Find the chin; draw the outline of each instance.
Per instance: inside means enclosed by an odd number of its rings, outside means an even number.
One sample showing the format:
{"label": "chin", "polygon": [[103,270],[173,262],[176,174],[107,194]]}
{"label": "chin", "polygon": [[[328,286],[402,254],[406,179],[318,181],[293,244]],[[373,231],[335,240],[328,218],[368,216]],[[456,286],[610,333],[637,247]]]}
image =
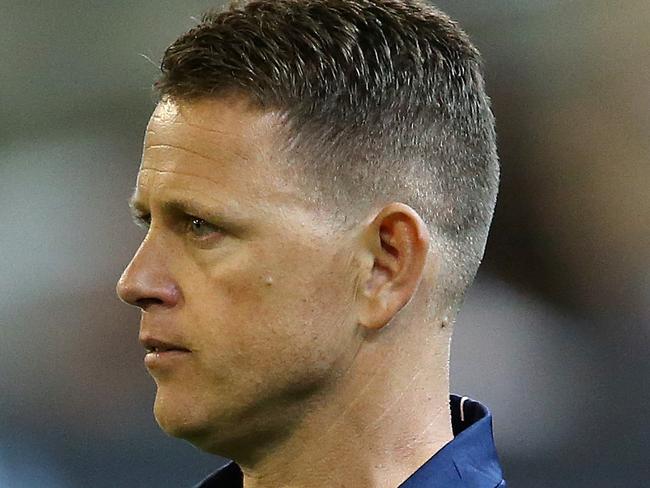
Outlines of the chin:
{"label": "chin", "polygon": [[180,401],[168,395],[161,394],[160,389],[156,396],[153,412],[157,423],[164,432],[171,436],[184,439],[190,436],[194,436],[193,432],[200,430],[201,421],[196,417],[200,415],[196,405],[188,405],[189,402]]}
{"label": "chin", "polygon": [[220,439],[218,423],[213,418],[211,422],[206,411],[199,405],[191,401],[179,401],[168,396],[161,395],[159,391],[154,404],[154,417],[159,426],[167,435],[187,441],[202,450],[209,452],[214,451],[215,439]]}

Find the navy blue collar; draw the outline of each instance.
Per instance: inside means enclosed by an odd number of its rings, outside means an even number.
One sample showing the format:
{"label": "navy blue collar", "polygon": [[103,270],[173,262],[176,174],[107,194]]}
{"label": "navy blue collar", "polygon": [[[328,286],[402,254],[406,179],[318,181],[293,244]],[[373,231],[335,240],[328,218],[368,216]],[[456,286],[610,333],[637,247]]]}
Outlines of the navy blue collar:
{"label": "navy blue collar", "polygon": [[[506,484],[503,478],[493,439],[492,418],[488,409],[480,403],[465,397],[450,395],[450,402],[454,439],[448,443],[397,488],[505,488]],[[196,488],[243,488],[243,474],[238,465],[232,461],[201,482]]]}
{"label": "navy blue collar", "polygon": [[451,395],[450,402],[454,439],[435,454],[403,483],[398,488],[505,488],[506,484],[504,480],[494,444],[491,415],[487,407],[466,397]]}

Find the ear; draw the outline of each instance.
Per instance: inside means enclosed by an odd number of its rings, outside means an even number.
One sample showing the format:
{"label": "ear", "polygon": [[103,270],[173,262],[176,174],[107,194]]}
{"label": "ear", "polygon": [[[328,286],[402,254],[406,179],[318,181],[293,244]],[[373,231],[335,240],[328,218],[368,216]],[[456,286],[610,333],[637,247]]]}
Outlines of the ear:
{"label": "ear", "polygon": [[410,207],[401,203],[391,203],[383,208],[366,228],[363,235],[363,257],[361,261],[366,268],[362,270],[357,296],[359,301],[359,324],[370,329],[379,329],[388,323],[412,298],[422,277],[430,240],[427,228],[420,216]]}

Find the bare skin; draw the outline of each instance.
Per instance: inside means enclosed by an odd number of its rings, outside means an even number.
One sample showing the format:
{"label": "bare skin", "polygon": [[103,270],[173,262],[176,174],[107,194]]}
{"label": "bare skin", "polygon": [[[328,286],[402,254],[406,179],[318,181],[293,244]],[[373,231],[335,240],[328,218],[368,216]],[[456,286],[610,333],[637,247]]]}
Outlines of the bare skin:
{"label": "bare skin", "polygon": [[244,471],[244,488],[314,487],[395,488],[452,438],[449,404],[448,362],[451,327],[441,327],[441,318],[429,312],[439,264],[425,225],[414,209],[398,202],[378,202],[363,220],[346,232],[336,232],[321,210],[310,205],[277,150],[276,115],[252,110],[243,99],[229,98],[190,102],[163,101],[157,106],[147,129],[143,158],[131,206],[148,228],[146,237],[117,285],[119,298],[142,309],[140,337],[157,337],[187,349],[174,360],[147,364],[158,388],[153,412],[162,429],[208,452],[236,460]]}

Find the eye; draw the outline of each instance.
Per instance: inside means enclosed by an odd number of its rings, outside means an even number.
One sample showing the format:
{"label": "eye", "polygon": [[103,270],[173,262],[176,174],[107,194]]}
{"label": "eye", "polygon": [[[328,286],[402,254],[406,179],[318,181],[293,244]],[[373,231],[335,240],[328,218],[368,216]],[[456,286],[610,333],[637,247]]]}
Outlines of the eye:
{"label": "eye", "polygon": [[194,217],[190,217],[188,222],[189,232],[195,236],[200,239],[210,236],[215,233],[219,233],[221,230],[216,226],[211,224],[200,218]]}

